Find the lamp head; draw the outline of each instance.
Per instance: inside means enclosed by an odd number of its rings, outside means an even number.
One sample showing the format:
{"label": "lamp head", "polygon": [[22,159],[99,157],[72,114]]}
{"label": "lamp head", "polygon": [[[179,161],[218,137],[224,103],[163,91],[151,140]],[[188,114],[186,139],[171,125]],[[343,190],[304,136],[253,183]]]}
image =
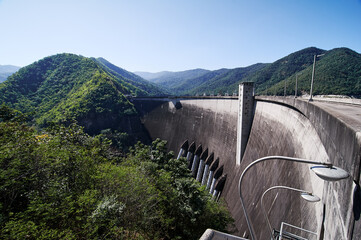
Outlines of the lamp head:
{"label": "lamp head", "polygon": [[346,171],[340,168],[333,166],[314,166],[310,169],[313,170],[317,176],[324,180],[329,181],[336,181],[347,178],[349,177],[349,173]]}
{"label": "lamp head", "polygon": [[303,192],[305,193],[301,193],[301,197],[307,201],[312,202],[316,202],[320,201],[320,198],[318,196],[311,194],[313,193],[309,193]]}

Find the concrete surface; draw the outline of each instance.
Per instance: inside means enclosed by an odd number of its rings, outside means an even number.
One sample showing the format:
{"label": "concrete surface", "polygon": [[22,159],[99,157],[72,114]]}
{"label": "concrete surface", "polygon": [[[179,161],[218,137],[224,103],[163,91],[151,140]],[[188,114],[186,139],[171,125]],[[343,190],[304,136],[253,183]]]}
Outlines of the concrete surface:
{"label": "concrete surface", "polygon": [[204,233],[199,240],[247,240],[246,238],[242,238],[237,236],[232,235],[221,232],[211,229],[207,229]]}
{"label": "concrete surface", "polygon": [[222,195],[235,221],[232,234],[243,237],[249,235],[239,200],[238,182],[241,172],[249,163],[263,156],[278,155],[305,158],[312,160],[328,161],[350,172],[353,177],[339,182],[325,183],[310,172],[308,165],[276,161],[250,170],[242,185],[248,193],[245,197],[246,205],[250,212],[252,221],[259,239],[268,239],[268,234],[260,207],[260,198],[264,190],[275,185],[282,185],[309,190],[322,197],[322,202],[315,204],[306,203],[300,199],[299,195],[286,192],[276,192],[265,200],[266,207],[270,209],[270,220],[273,227],[279,228],[282,221],[316,232],[320,235],[320,239],[359,239],[361,229],[359,212],[355,211],[360,202],[353,202],[355,183],[359,184],[360,178],[360,163],[361,141],[359,113],[360,108],[350,105],[341,105],[315,101],[309,102],[301,99],[287,98],[256,97],[255,114],[249,139],[243,159],[240,165],[236,164],[237,121],[238,101],[232,98],[206,99],[173,99],[169,102],[144,100],[135,100],[136,106],[143,114],[142,120],[152,139],[159,138],[167,140],[169,149],[177,153],[182,143],[187,139],[191,142],[195,141],[197,145],[201,144],[220,158],[220,165],[224,165],[224,174],[227,174],[227,179]]}

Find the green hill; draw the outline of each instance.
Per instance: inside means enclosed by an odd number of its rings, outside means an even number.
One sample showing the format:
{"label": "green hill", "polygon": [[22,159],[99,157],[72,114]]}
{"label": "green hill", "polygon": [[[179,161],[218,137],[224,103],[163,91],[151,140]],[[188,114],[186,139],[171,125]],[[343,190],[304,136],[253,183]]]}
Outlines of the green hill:
{"label": "green hill", "polygon": [[116,77],[105,70],[104,66],[91,59],[76,55],[65,53],[47,57],[21,69],[17,72],[8,78],[8,80],[0,84],[0,103],[5,103],[23,112],[32,114],[35,122],[41,126],[45,126],[50,122],[68,122],[74,119],[78,121],[89,133],[93,133],[105,128],[118,128],[124,120],[124,117],[136,116],[136,111],[132,103],[129,102],[125,95],[148,94],[146,91],[128,83],[124,79]]}
{"label": "green hill", "polygon": [[298,94],[305,93],[309,93],[313,65],[314,55],[326,54],[317,59],[314,89],[313,94],[324,95],[326,94],[361,96],[361,59],[360,54],[347,48],[338,48],[327,51],[313,47],[311,47],[293,53],[274,62],[266,64],[259,63],[244,68],[226,69],[222,69],[208,72],[198,77],[187,79],[179,79],[177,83],[174,82],[169,90],[174,94],[180,95],[215,94],[231,94],[238,91],[238,85],[242,82],[254,82],[256,94],[284,95],[285,80],[286,82],[286,88],[288,96],[294,94],[296,74],[298,75]]}
{"label": "green hill", "polygon": [[189,82],[204,75],[210,72],[212,72],[211,71],[203,69],[191,69],[193,70],[189,70],[177,72],[171,72],[167,71],[156,73],[137,72],[140,76],[144,76],[148,80],[157,84],[157,85],[162,87],[166,89],[173,94],[177,94],[180,92],[179,87],[187,82]]}
{"label": "green hill", "polygon": [[208,82],[212,79],[225,73],[229,71],[229,69],[218,69],[220,70],[210,71],[198,77],[187,79],[178,83],[177,85],[174,85],[173,89],[177,94],[181,95],[195,95],[199,93],[197,91],[195,94],[191,94],[189,93],[193,93],[192,90],[197,88],[203,84]]}
{"label": "green hill", "polygon": [[313,48],[307,48],[291,54],[272,63],[266,64],[261,63],[252,65],[248,67],[232,69],[214,78],[208,80],[201,85],[198,86],[189,91],[188,94],[192,95],[203,92],[208,94],[212,93],[216,94],[220,93],[223,94],[228,92],[229,94],[238,91],[238,83],[247,81],[255,83],[256,89],[256,93],[259,93],[282,81],[286,78],[291,76],[295,73],[301,71],[307,67],[312,66],[314,54],[321,54],[325,52],[324,50]]}
{"label": "green hill", "polygon": [[114,76],[119,79],[121,79],[125,82],[133,86],[134,86],[138,87],[141,91],[136,92],[137,97],[138,96],[145,95],[164,95],[165,91],[164,89],[159,89],[161,88],[157,86],[135,74],[125,70],[117,66],[116,66],[105,59],[103,58],[96,58],[98,59],[94,59],[104,67],[106,71]]}
{"label": "green hill", "polygon": [[[218,70],[212,72],[206,75],[212,75],[212,73],[219,73],[221,74],[216,74],[212,77],[208,79],[201,84],[196,87],[194,87],[189,91],[183,93],[185,94],[194,95],[206,93],[207,94],[216,94],[220,93],[222,95],[226,93],[231,94],[238,91],[238,85],[241,80],[261,70],[267,66],[267,64],[258,63],[260,64],[255,64],[248,67],[243,68],[227,69],[226,71]],[[207,76],[202,76],[205,77]]]}
{"label": "green hill", "polygon": [[[361,54],[353,51],[347,48],[338,48],[325,52],[325,55],[317,58],[315,72],[313,94],[316,95],[327,95],[329,94],[344,95],[359,97],[361,96]],[[268,94],[283,95],[285,82],[286,80],[287,92],[288,95],[294,94],[295,88],[296,73],[295,73],[270,87],[267,91]],[[312,65],[311,65],[301,71],[297,72],[298,76],[298,94],[309,93],[312,75]],[[266,90],[260,91],[260,93],[265,94]]]}
{"label": "green hill", "polygon": [[263,91],[277,83],[291,76],[297,72],[301,71],[305,69],[313,64],[313,56],[325,53],[325,50],[320,49],[312,47],[298,51],[280,59],[270,64],[266,67],[247,77],[241,80],[246,81],[256,82],[256,93]]}

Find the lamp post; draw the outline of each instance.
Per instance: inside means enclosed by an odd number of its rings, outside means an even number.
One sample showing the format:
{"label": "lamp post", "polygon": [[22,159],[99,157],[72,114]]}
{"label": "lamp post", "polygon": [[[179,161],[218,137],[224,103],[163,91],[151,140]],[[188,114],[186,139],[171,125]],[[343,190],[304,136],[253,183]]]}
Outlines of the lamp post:
{"label": "lamp post", "polygon": [[314,55],[313,69],[312,72],[311,86],[310,91],[310,97],[309,101],[313,101],[312,96],[313,88],[314,78],[315,72],[315,68],[316,58],[319,57],[323,56],[325,54],[322,54],[318,55]]}
{"label": "lamp post", "polygon": [[297,79],[299,74],[300,75],[303,73],[299,73],[297,74],[296,72],[296,77],[295,90],[295,98],[297,98],[297,93],[298,83],[298,79]]}
{"label": "lamp post", "polygon": [[286,78],[284,81],[284,97],[286,97]]}
{"label": "lamp post", "polygon": [[241,184],[244,177],[247,171],[253,166],[261,162],[272,160],[281,160],[288,161],[318,165],[318,166],[311,168],[316,174],[316,175],[325,180],[331,181],[335,181],[343,179],[349,177],[349,173],[342,169],[334,166],[330,163],[320,162],[307,160],[305,159],[297,158],[282,156],[269,156],[261,158],[254,161],[247,166],[242,173],[239,180],[239,184],[238,188],[239,188],[240,199],[243,210],[252,240],[256,240],[254,232],[253,226],[249,218],[248,213],[245,206],[243,198]]}
{"label": "lamp post", "polygon": [[294,191],[299,192],[301,193],[301,197],[307,201],[312,202],[316,202],[320,201],[320,198],[317,196],[312,194],[312,193],[299,189],[289,187],[285,186],[276,186],[269,188],[262,194],[261,201],[261,206],[264,216],[266,220],[271,234],[271,238],[274,239],[272,231],[272,227],[269,220],[268,216],[263,203],[263,199],[266,193],[274,189],[285,189]]}

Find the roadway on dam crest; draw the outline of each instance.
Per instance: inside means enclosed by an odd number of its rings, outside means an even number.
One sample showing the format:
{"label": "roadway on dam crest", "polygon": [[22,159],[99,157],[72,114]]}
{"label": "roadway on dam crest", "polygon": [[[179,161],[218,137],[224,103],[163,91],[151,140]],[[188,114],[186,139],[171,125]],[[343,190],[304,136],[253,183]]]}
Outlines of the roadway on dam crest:
{"label": "roadway on dam crest", "polygon": [[351,105],[342,103],[330,102],[321,102],[315,101],[311,104],[313,104],[321,108],[326,111],[340,120],[341,120],[358,132],[361,132],[361,105]]}

